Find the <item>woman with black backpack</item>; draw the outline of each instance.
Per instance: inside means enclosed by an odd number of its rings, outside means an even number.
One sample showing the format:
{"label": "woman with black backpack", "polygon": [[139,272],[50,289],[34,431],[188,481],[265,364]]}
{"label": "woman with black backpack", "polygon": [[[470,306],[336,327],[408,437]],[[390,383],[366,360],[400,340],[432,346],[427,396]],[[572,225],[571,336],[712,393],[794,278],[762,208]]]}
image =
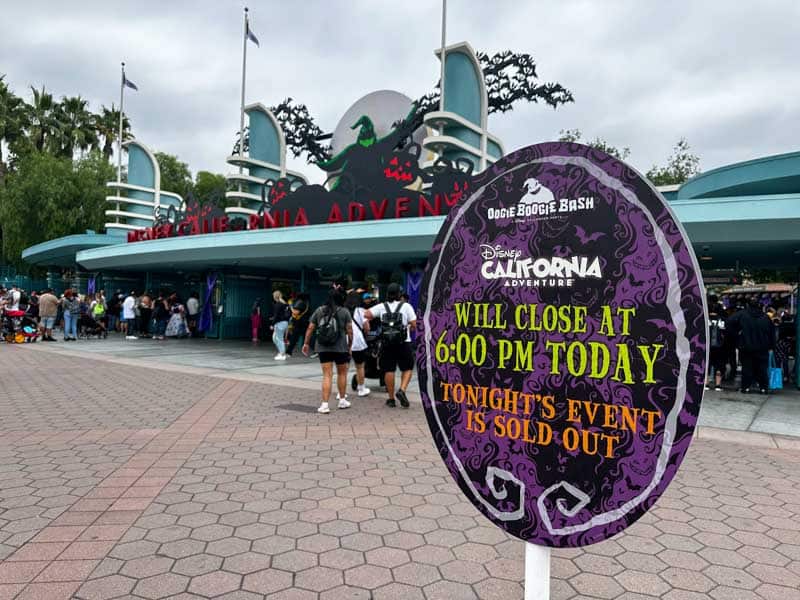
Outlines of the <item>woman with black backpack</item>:
{"label": "woman with black backpack", "polygon": [[332,389],[333,365],[336,364],[338,394],[337,392],[338,409],[345,409],[352,406],[346,397],[347,376],[353,339],[352,319],[349,311],[344,308],[345,295],[342,290],[332,289],[326,304],[316,309],[312,315],[306,332],[302,351],[304,355],[309,356],[311,336],[316,332],[315,351],[318,353],[323,375],[321,404],[317,411],[321,414],[329,414],[329,399]]}

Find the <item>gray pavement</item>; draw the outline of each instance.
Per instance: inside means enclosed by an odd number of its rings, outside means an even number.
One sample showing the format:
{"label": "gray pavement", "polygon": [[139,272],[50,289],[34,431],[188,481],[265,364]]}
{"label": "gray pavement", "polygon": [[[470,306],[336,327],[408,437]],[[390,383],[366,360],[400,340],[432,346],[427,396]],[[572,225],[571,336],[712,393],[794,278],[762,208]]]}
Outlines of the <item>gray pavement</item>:
{"label": "gray pavement", "polygon": [[[313,412],[318,400],[317,380],[287,376],[287,369],[316,369],[315,363],[272,366],[269,351],[231,345],[225,364],[233,364],[238,351],[268,363],[258,368],[279,369],[275,376],[168,362],[152,367],[159,358],[154,342],[94,342],[0,347],[0,600],[206,598],[233,600],[520,600],[522,596],[524,544],[493,526],[462,496],[436,451],[419,404],[408,410],[384,408],[381,396],[355,400],[352,409],[321,416]],[[586,548],[553,551],[551,589],[553,600],[619,599],[624,600],[800,600],[800,439],[703,426],[674,481],[650,512],[616,538]],[[183,357],[213,347],[170,341],[159,352]],[[109,356],[118,343],[125,358]]]}

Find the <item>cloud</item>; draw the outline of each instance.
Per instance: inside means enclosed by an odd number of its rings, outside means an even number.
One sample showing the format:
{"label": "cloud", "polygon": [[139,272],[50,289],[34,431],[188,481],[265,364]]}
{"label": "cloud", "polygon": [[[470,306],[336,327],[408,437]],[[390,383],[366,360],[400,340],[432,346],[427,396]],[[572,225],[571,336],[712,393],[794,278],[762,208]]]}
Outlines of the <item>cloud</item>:
{"label": "cloud", "polygon": [[[468,40],[475,49],[491,52],[508,49],[534,55],[542,81],[558,81],[573,91],[577,102],[554,111],[542,105],[520,105],[511,113],[490,117],[490,129],[502,138],[507,150],[558,137],[560,129],[580,128],[588,139],[600,136],[612,144],[631,147],[631,163],[643,170],[665,161],[677,139],[686,136],[705,169],[763,155],[796,150],[800,132],[795,24],[800,20],[800,2],[766,0],[757,7],[721,1],[688,3],[596,2],[590,1],[521,3],[505,0],[489,3],[449,2],[447,41]],[[164,3],[148,0],[133,4],[88,0],[80,3],[46,2],[5,5],[0,30],[0,69],[17,93],[28,96],[28,85],[45,86],[57,96],[79,94],[90,100],[93,109],[119,102],[119,61],[126,60],[128,77],[138,84],[141,92],[126,92],[126,105],[136,136],[153,148],[178,155],[194,169],[224,172],[239,120],[242,35],[242,3],[223,2]],[[251,23],[262,47],[248,46],[247,101],[273,105],[290,96],[307,105],[321,126],[329,132],[353,101],[372,90],[388,88],[416,97],[430,90],[438,77],[438,63],[433,54],[440,37],[440,2],[398,3],[385,1],[329,2],[316,0],[301,2],[251,2]],[[289,158],[289,167],[321,178],[305,161]]]}

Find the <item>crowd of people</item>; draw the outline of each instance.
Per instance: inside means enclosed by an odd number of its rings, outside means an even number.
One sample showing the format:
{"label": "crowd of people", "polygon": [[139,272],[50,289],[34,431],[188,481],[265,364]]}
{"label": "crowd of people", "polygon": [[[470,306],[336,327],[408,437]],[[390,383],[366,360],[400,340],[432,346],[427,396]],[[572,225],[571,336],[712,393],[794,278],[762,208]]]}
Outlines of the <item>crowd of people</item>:
{"label": "crowd of people", "polygon": [[[329,414],[335,372],[337,392],[336,405],[340,410],[351,407],[347,392],[349,363],[354,362],[352,388],[359,397],[372,393],[365,383],[366,377],[377,378],[387,393],[386,406],[409,408],[406,391],[412,377],[414,365],[413,334],[416,324],[416,313],[397,283],[388,285],[386,302],[378,302],[370,289],[358,284],[347,290],[343,281],[332,286],[326,303],[312,310],[309,295],[299,294],[284,298],[282,291],[274,291],[270,308],[263,306],[260,299],[253,304],[251,315],[251,335],[254,342],[270,338],[276,349],[275,361],[285,361],[295,353],[299,344],[304,355],[319,359],[323,375],[319,413]],[[67,289],[58,297],[51,288],[30,294],[14,285],[7,289],[0,287],[0,311],[22,314],[37,327],[41,341],[56,342],[55,331],[60,327],[65,343],[83,337],[107,337],[109,332],[119,332],[128,340],[150,338],[155,340],[197,336],[201,306],[198,292],[192,292],[184,303],[177,293],[116,292],[108,296],[101,290],[93,294],[80,294],[74,289]],[[770,367],[781,369],[783,382],[794,381],[794,370],[796,335],[794,317],[786,309],[777,310],[752,298],[746,305],[726,307],[712,294],[708,298],[709,328],[709,363],[705,388],[720,391],[724,382],[735,383],[740,369],[739,392],[757,391],[765,395],[770,389]],[[399,385],[395,374],[400,369]]]}
{"label": "crowd of people", "polygon": [[161,341],[169,337],[178,338],[196,335],[200,307],[199,294],[193,292],[184,304],[177,293],[161,292],[157,295],[146,292],[139,294],[133,291],[126,295],[119,289],[108,297],[103,289],[93,294],[80,294],[74,288],[68,288],[58,297],[51,288],[27,293],[14,284],[8,291],[0,287],[0,309],[24,312],[26,317],[36,323],[42,342],[56,342],[54,331],[60,327],[65,342],[75,341],[80,337],[106,338],[109,332],[120,332],[127,339],[150,338]]}
{"label": "crowd of people", "polygon": [[709,359],[706,389],[721,391],[723,382],[735,383],[737,372],[741,366],[741,377],[738,388],[741,393],[756,392],[767,394],[770,388],[769,372],[771,356],[774,366],[782,371],[782,382],[794,381],[794,368],[796,336],[794,317],[787,311],[763,305],[755,298],[749,300],[746,305],[732,306],[726,309],[714,294],[708,297],[709,329]]}
{"label": "crowd of people", "polygon": [[[340,409],[350,408],[351,404],[347,397],[348,373],[351,360],[355,367],[351,388],[362,398],[372,392],[364,383],[367,376],[377,378],[387,392],[386,406],[409,408],[406,390],[413,375],[414,357],[411,334],[416,324],[416,315],[407,297],[396,282],[388,286],[386,302],[380,303],[365,285],[356,285],[346,290],[344,281],[332,285],[326,303],[312,310],[308,295],[300,294],[286,299],[280,291],[274,291],[271,309],[266,309],[259,298],[253,305],[251,315],[251,331],[254,344],[267,337],[267,330],[277,350],[274,360],[285,361],[293,355],[302,340],[301,351],[305,356],[319,359],[323,376],[319,414],[329,414],[335,372],[337,389],[336,406]],[[399,385],[396,385],[396,372],[399,368],[400,374]]]}

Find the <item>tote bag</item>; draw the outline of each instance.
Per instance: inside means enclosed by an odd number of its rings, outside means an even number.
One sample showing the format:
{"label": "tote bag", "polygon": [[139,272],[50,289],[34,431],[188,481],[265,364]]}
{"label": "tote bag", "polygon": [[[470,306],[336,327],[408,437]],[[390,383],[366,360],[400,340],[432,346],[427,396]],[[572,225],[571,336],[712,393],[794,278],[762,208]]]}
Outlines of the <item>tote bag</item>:
{"label": "tote bag", "polygon": [[776,365],[773,352],[770,350],[769,357],[769,367],[768,371],[769,377],[769,390],[779,390],[783,388],[783,375],[782,368]]}

